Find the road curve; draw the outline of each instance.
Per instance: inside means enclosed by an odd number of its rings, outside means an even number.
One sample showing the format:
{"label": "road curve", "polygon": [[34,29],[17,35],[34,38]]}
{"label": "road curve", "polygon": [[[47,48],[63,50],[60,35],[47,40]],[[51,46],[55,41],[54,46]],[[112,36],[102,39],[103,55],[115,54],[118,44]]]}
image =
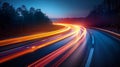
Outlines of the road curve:
{"label": "road curve", "polygon": [[[8,58],[9,58],[14,55],[16,56],[15,52],[16,53],[20,54],[19,51],[22,52],[27,52],[23,50],[30,49],[31,51],[30,53],[26,53],[8,60],[1,64],[0,65],[2,67],[9,66],[7,65],[14,67],[34,67],[71,67],[120,67],[120,39],[117,38],[107,32],[95,29],[87,29],[86,31],[86,28],[80,26],[79,28],[75,26],[72,26],[72,29],[69,31],[65,33],[61,33],[61,34],[50,37],[49,38],[38,41],[36,41],[32,43],[26,44],[23,46],[12,49],[7,51],[5,50],[7,52],[1,51],[0,54],[0,59],[4,59],[7,58],[4,56],[9,55]],[[42,46],[40,45],[44,43],[50,44],[46,46],[41,48],[38,48],[38,46]],[[29,40],[28,42],[30,42]],[[34,50],[35,49],[37,50]]]}

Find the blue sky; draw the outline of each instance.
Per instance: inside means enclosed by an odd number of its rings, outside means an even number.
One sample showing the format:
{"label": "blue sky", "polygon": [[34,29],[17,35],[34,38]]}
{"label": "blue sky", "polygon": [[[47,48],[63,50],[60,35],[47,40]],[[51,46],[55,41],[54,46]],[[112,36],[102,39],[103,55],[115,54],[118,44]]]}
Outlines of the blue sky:
{"label": "blue sky", "polygon": [[57,18],[72,17],[86,17],[93,8],[97,5],[101,3],[102,3],[103,0],[3,0],[3,1],[1,0],[1,2],[5,1],[10,3],[11,4],[16,8],[22,5],[26,5],[29,9],[31,7],[40,8],[42,11],[44,13],[51,18]]}

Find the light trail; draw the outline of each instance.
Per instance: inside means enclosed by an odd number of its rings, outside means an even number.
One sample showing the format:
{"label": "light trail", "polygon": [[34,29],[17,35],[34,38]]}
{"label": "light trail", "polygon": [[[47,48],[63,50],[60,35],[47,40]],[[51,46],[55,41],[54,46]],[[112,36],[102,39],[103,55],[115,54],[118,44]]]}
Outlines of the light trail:
{"label": "light trail", "polygon": [[[33,52],[44,47],[51,45],[53,43],[57,42],[70,36],[76,33],[77,32],[70,32],[70,33],[62,36],[49,42],[45,42],[44,44],[39,44],[36,46],[32,45],[34,46],[29,46],[32,48],[28,48],[20,50],[18,52],[11,54],[10,54],[7,56],[0,58],[0,63],[2,63],[15,58],[23,55],[26,54]],[[63,24],[71,28],[72,29],[74,29],[74,27],[68,24]]]}
{"label": "light trail", "polygon": [[48,32],[37,34],[31,35],[20,37],[8,39],[2,40],[0,42],[0,46],[4,46],[16,43],[27,41],[36,39],[41,38],[47,37],[50,36],[57,34],[63,33],[64,32],[70,30],[70,26],[68,24],[54,23],[54,25],[59,25],[64,26],[64,28],[59,30]]}
{"label": "light trail", "polygon": [[96,29],[107,32],[118,37],[120,37],[120,34],[118,33],[116,33],[112,31],[100,28],[94,28]]}
{"label": "light trail", "polygon": [[[86,30],[82,30],[84,31],[81,35],[79,34],[80,30],[79,26],[77,26],[73,25],[75,30],[74,29],[75,35],[76,37],[74,39],[63,46],[49,54],[44,57],[29,65],[28,67],[43,67],[50,62],[56,58],[67,50],[73,46],[85,35],[86,35]],[[79,35],[80,35],[80,36],[79,37]],[[75,48],[74,47],[74,49],[75,49]],[[73,50],[72,49],[72,51],[73,51]],[[70,50],[70,52],[71,52],[71,51]]]}
{"label": "light trail", "polygon": [[84,31],[82,35],[78,35],[77,37],[78,39],[81,38],[81,40],[80,40],[75,44],[74,45],[62,58],[59,59],[61,60],[59,60],[51,66],[54,67],[59,67],[59,65],[69,57],[81,44],[82,43],[84,42],[86,35],[87,32],[85,28],[84,27]]}

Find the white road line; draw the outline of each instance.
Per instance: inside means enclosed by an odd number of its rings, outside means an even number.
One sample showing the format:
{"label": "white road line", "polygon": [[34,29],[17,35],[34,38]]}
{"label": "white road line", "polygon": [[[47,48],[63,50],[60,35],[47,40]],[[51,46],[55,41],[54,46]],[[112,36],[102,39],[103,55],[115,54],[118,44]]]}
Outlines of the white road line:
{"label": "white road line", "polygon": [[[94,49],[94,48],[93,46],[90,50],[89,55],[87,61],[85,65],[85,67],[90,67],[90,64],[92,60]],[[92,41],[92,45],[94,45],[95,41],[94,37],[91,32]]]}
{"label": "white road line", "polygon": [[94,50],[94,48],[91,48],[87,61],[85,65],[85,67],[90,67],[90,65],[92,58]]}
{"label": "white road line", "polygon": [[92,45],[94,45],[94,41],[95,43],[94,38],[94,37],[95,36],[91,35],[92,39]]}

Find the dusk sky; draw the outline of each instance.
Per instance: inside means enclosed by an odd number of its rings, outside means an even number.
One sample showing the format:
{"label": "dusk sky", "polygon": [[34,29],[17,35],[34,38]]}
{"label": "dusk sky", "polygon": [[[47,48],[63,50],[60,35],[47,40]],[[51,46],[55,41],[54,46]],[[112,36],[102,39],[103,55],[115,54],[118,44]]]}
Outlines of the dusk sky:
{"label": "dusk sky", "polygon": [[44,13],[51,18],[57,18],[72,17],[86,17],[93,8],[97,5],[101,4],[103,0],[2,0],[4,1],[0,0],[1,2],[5,1],[3,2],[8,2],[14,6],[16,8],[22,5],[26,5],[28,9],[29,8],[32,7],[39,8],[41,9],[43,13]]}

